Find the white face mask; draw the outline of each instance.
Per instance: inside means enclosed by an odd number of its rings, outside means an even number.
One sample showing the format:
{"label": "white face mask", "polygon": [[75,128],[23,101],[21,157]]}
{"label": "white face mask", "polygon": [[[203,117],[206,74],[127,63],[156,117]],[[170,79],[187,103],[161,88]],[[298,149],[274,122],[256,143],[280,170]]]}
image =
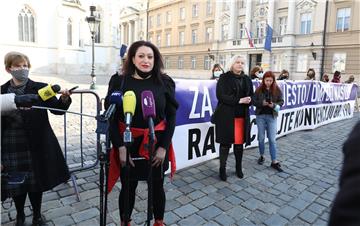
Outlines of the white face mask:
{"label": "white face mask", "polygon": [[214,77],[219,78],[222,73],[222,71],[214,71]]}
{"label": "white face mask", "polygon": [[263,77],[263,73],[258,73],[257,77],[258,75],[258,78],[262,79]]}

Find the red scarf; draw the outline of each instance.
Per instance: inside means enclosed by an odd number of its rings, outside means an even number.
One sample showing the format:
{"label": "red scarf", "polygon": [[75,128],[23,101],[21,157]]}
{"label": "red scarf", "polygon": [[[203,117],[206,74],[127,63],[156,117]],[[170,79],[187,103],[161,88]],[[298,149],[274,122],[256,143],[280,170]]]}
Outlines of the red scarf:
{"label": "red scarf", "polygon": [[[110,193],[113,187],[117,181],[120,176],[120,168],[119,151],[113,147],[110,153],[110,162],[108,182],[108,193]],[[149,160],[149,154],[147,150],[145,150],[145,146],[148,142],[149,129],[135,128],[131,128],[133,138],[136,138],[142,136],[144,137],[140,146],[139,153],[140,156],[145,158],[145,159]],[[171,171],[170,176],[172,179],[176,171],[176,167],[175,154],[174,149],[172,143],[171,143],[169,147],[169,160],[171,164]],[[155,131],[161,131],[165,130],[166,126],[166,122],[164,120],[155,126]],[[119,121],[119,128],[121,134],[125,131],[125,124]]]}

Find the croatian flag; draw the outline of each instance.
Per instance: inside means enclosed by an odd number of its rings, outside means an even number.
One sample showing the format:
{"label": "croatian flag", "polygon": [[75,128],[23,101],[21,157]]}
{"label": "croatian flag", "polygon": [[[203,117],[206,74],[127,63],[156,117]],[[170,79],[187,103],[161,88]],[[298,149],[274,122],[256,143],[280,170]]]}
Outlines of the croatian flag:
{"label": "croatian flag", "polygon": [[120,50],[120,56],[122,59],[125,55],[127,48],[127,46],[123,44],[122,43]]}
{"label": "croatian flag", "polygon": [[245,26],[245,30],[248,38],[249,44],[250,47],[254,47],[253,41],[251,36],[247,28]]}

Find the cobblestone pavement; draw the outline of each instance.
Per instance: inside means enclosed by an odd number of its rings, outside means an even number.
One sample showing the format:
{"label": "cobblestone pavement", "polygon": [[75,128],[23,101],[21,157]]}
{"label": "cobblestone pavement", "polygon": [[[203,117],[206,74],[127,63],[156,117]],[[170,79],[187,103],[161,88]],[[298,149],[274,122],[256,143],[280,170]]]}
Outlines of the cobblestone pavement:
{"label": "cobblestone pavement", "polygon": [[[338,188],[337,184],[342,162],[342,145],[351,129],[360,118],[360,114],[356,113],[352,119],[342,121],[323,126],[313,130],[303,131],[290,134],[277,140],[279,149],[278,157],[282,164],[285,171],[281,174],[270,168],[269,154],[266,152],[266,160],[264,165],[257,165],[258,152],[256,148],[247,149],[244,154],[243,164],[245,177],[241,179],[237,178],[234,171],[235,163],[233,155],[228,156],[228,182],[223,182],[218,179],[218,159],[211,160],[193,167],[182,170],[176,174],[173,182],[165,179],[166,205],[165,221],[167,225],[208,225],[327,225],[331,205]],[[50,191],[44,193],[42,211],[48,225],[99,225],[99,192],[98,188],[99,174],[99,167],[76,173],[77,183],[81,198],[80,203],[76,199],[71,181],[59,186]],[[67,136],[68,164],[72,167],[77,166],[81,156],[79,152],[79,119],[67,114],[67,132],[71,134]],[[83,121],[83,141],[84,157],[88,164],[93,163],[96,157],[95,132],[96,125],[91,117]],[[136,204],[132,216],[132,225],[144,225],[146,220],[147,200],[147,184],[140,182],[137,191]],[[109,197],[107,219],[108,225],[119,225],[118,198],[120,186],[118,182]],[[33,76],[34,80],[56,83],[69,88],[74,85],[73,80],[59,77]],[[62,146],[64,146],[63,125],[63,118],[58,116],[51,116],[52,124]],[[9,210],[1,209],[1,225],[12,225],[16,215],[14,204]],[[95,115],[95,102],[84,97],[85,108],[84,113]],[[102,98],[106,91],[107,78],[106,77],[96,90]],[[27,217],[26,222],[29,226],[32,218],[30,204],[27,199],[25,212]],[[72,95],[74,100],[71,110],[79,112],[79,96]],[[80,84],[80,88],[88,88],[87,78],[83,78],[84,82]]]}

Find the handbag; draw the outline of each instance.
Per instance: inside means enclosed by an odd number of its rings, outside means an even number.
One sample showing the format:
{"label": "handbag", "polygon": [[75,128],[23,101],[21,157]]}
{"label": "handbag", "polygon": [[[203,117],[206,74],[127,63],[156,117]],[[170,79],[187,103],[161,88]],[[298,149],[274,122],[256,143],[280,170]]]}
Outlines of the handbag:
{"label": "handbag", "polygon": [[218,113],[217,114],[218,110],[218,106],[217,106],[214,111],[210,118],[210,122],[213,124],[217,123],[216,122],[216,116]]}

